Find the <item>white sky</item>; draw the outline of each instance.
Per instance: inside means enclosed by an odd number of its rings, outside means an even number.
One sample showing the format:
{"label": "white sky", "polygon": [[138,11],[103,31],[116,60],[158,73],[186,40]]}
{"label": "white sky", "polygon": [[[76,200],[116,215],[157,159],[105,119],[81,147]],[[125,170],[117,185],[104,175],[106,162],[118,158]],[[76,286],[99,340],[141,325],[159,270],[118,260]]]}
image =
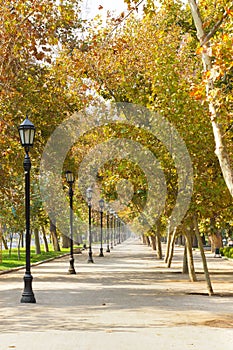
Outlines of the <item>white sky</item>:
{"label": "white sky", "polygon": [[[88,18],[92,18],[96,16],[98,14],[104,15],[108,10],[113,11],[117,14],[119,14],[123,11],[127,9],[127,5],[125,4],[123,0],[85,0],[83,6],[83,16],[81,17]],[[99,11],[98,8],[100,5],[103,6],[103,9]]]}
{"label": "white sky", "polygon": [[[89,18],[89,19],[94,17],[98,14],[102,14],[104,18],[104,12],[105,14],[108,10],[113,11],[117,14],[119,14],[123,11],[126,11],[127,14],[127,6],[124,2],[124,0],[83,0],[83,18]],[[100,5],[104,7],[103,8],[100,12],[98,9]],[[181,0],[185,3],[187,3],[187,0]],[[142,8],[143,4],[143,2],[140,7]]]}

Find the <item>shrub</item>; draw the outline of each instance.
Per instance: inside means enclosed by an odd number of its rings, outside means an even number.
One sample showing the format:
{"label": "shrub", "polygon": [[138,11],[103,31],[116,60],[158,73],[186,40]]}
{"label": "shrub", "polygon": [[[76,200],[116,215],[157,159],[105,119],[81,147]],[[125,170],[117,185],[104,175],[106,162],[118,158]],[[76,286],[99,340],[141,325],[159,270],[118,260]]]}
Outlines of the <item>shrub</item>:
{"label": "shrub", "polygon": [[225,247],[220,249],[221,255],[229,258],[233,258],[233,247]]}

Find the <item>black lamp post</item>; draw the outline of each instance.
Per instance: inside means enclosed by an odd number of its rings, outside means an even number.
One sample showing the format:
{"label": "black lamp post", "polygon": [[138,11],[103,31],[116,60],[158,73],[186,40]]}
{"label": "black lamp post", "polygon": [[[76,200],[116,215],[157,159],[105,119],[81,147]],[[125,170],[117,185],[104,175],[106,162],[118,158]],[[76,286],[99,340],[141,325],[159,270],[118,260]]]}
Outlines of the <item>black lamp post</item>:
{"label": "black lamp post", "polygon": [[115,212],[114,214],[114,239],[113,237],[114,246],[118,245],[117,244],[117,234],[118,220],[118,216]]}
{"label": "black lamp post", "polygon": [[70,208],[70,264],[68,272],[70,274],[76,274],[76,272],[74,266],[73,247],[73,186],[75,180],[74,178],[74,174],[70,171],[66,171],[66,180],[69,186],[69,190]]}
{"label": "black lamp post", "polygon": [[103,214],[104,204],[104,200],[102,199],[101,198],[99,202],[100,210],[100,236],[101,244],[99,257],[104,257],[103,250]]}
{"label": "black lamp post", "polygon": [[92,256],[92,237],[91,220],[91,212],[92,204],[91,206],[92,193],[93,191],[91,187],[89,187],[86,192],[87,199],[88,201],[89,217],[89,250],[88,263],[94,263]]}
{"label": "black lamp post", "polygon": [[111,228],[111,249],[113,249],[113,237],[114,223],[114,210],[112,209],[110,209],[111,221],[111,226],[110,224]]}
{"label": "black lamp post", "polygon": [[120,219],[119,218],[118,225],[118,244],[121,244],[121,231],[122,223]]}
{"label": "black lamp post", "polygon": [[107,247],[106,252],[110,253],[109,240],[110,242],[110,228],[109,213],[109,206],[107,206],[106,215],[106,224],[107,228],[106,226],[107,230]]}
{"label": "black lamp post", "polygon": [[122,243],[120,241],[120,230],[121,220],[119,216],[117,216],[117,221],[116,236],[117,244],[118,244]]}
{"label": "black lamp post", "polygon": [[27,116],[23,123],[18,127],[21,143],[24,148],[26,152],[23,165],[25,173],[25,208],[26,230],[26,269],[24,277],[24,290],[21,299],[21,303],[36,303],[36,302],[32,288],[32,282],[33,278],[31,274],[30,253],[30,244],[31,240],[30,227],[30,175],[31,163],[30,159],[29,154],[30,147],[33,147],[33,144],[35,132],[35,128],[33,124],[29,120]]}
{"label": "black lamp post", "polygon": [[125,225],[124,221],[122,221],[121,226],[121,231],[122,235],[121,240],[122,242],[126,240],[125,234],[126,235]]}

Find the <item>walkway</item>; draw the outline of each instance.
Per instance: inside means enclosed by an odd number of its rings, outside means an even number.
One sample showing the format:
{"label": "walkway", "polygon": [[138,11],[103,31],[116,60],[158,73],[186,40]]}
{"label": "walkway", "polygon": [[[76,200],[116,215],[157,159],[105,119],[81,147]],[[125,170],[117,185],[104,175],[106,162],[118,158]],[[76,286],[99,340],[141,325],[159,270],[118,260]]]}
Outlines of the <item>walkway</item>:
{"label": "walkway", "polygon": [[95,264],[87,264],[87,252],[75,256],[76,275],[67,275],[69,260],[67,256],[32,268],[33,279],[33,288],[37,304],[20,304],[22,291],[24,270],[0,276],[0,350],[14,349],[19,350],[106,350],[153,350],[188,349],[207,350],[233,350],[233,263],[223,259],[214,258],[210,253],[208,259],[211,272],[214,290],[219,295],[211,297],[206,296],[206,287],[200,261],[199,254],[195,252],[195,263],[198,273],[198,282],[190,283],[187,276],[181,275],[181,249],[176,247],[173,267],[168,270],[164,268],[163,262],[157,260],[151,248],[144,246],[137,240],[129,240],[115,247],[111,254],[105,253],[105,258],[99,258],[97,248],[94,252]]}

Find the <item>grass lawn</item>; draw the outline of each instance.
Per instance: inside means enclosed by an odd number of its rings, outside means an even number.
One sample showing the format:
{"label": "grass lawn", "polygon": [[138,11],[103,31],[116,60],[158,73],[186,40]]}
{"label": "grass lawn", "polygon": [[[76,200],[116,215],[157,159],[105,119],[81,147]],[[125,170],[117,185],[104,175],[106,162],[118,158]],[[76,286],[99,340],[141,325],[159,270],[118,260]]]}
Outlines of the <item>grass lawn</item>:
{"label": "grass lawn", "polygon": [[[11,256],[9,256],[9,250],[2,250],[1,254],[0,265],[0,271],[11,269],[16,267],[20,267],[25,265],[25,259],[26,255],[25,248],[20,248],[20,255],[18,255],[18,250],[19,249],[15,248],[11,250]],[[43,247],[42,245],[41,250],[41,254],[35,254],[35,248],[31,246],[31,264],[59,256],[61,256],[70,252],[70,248],[61,248],[61,251],[59,252],[52,251],[52,246],[49,247],[50,251],[48,252],[44,252]],[[79,247],[78,246],[74,246],[74,249]]]}

